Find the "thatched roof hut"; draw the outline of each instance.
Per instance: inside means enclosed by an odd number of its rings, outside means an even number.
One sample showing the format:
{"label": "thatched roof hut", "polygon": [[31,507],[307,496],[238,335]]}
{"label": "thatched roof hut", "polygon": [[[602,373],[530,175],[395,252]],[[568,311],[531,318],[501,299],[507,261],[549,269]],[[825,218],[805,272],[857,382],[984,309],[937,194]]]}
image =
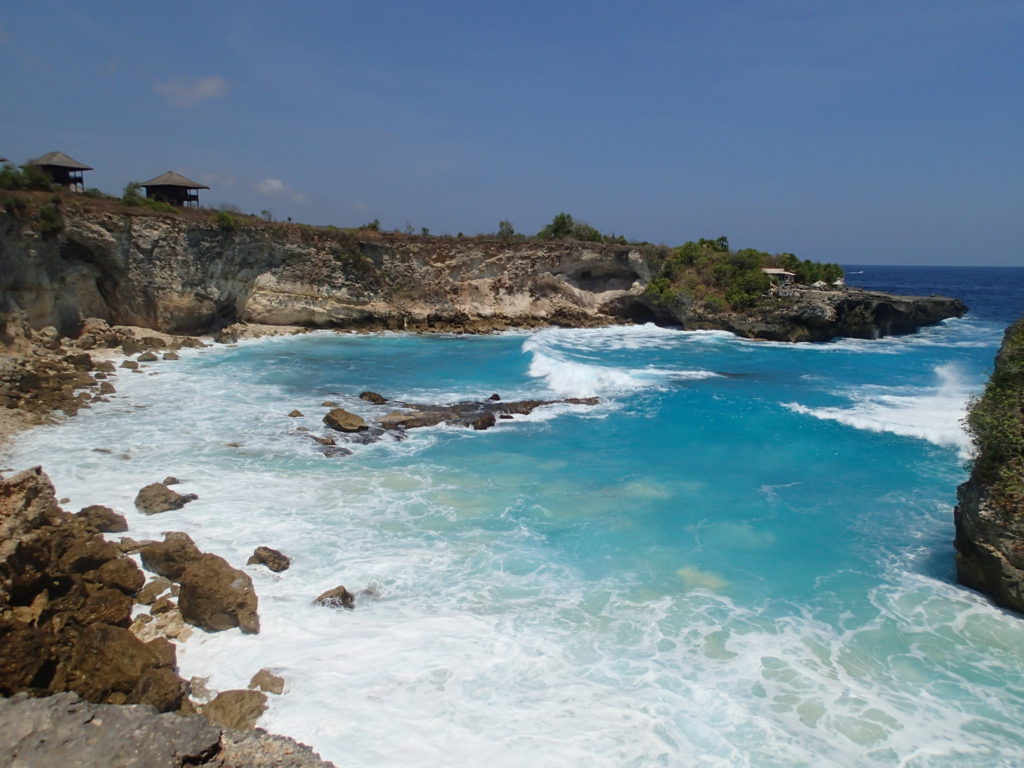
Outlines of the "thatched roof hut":
{"label": "thatched roof hut", "polygon": [[83,172],[93,168],[74,159],[62,152],[54,151],[30,161],[25,165],[39,168],[44,172],[56,183],[69,189],[76,189],[80,192],[84,187]]}
{"label": "thatched roof hut", "polygon": [[210,189],[210,187],[193,181],[174,171],[168,171],[139,185],[146,189],[146,197],[177,206],[188,206],[193,204],[198,208],[198,189]]}

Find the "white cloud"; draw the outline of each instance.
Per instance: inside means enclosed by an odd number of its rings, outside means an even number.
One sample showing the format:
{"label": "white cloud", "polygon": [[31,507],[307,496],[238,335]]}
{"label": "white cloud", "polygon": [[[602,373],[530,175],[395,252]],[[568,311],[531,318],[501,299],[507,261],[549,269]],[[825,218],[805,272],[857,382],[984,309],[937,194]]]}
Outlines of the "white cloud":
{"label": "white cloud", "polygon": [[228,81],[218,76],[208,76],[199,78],[193,81],[185,81],[175,80],[155,83],[153,87],[156,92],[164,97],[167,102],[173,106],[184,108],[192,108],[203,102],[223,96],[231,87]]}
{"label": "white cloud", "polygon": [[255,185],[256,190],[262,194],[270,196],[280,196],[289,198],[296,203],[303,204],[309,201],[305,195],[290,188],[279,179],[268,177]]}

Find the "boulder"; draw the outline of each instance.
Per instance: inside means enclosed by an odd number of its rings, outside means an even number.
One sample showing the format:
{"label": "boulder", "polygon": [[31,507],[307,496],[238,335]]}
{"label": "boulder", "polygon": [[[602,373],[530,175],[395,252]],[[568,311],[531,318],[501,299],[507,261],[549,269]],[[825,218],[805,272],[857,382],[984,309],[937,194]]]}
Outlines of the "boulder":
{"label": "boulder", "polygon": [[281,572],[288,569],[290,565],[290,559],[279,551],[265,546],[258,546],[251,557],[247,560],[247,564],[260,564],[264,565],[272,571],[277,572]]}
{"label": "boulder", "polygon": [[202,554],[188,534],[181,532],[169,532],[164,534],[164,540],[160,542],[154,542],[146,544],[139,549],[142,561],[143,567],[150,571],[173,581],[179,580],[190,564],[199,558]]}
{"label": "boulder", "polygon": [[168,361],[175,361],[180,359],[179,355],[175,351],[164,352],[161,359]]}
{"label": "boulder", "polygon": [[115,512],[111,508],[101,505],[90,505],[80,510],[76,516],[98,531],[107,533],[128,531],[128,525],[125,517]]}
{"label": "boulder", "polygon": [[220,693],[201,709],[201,713],[211,722],[225,728],[237,730],[250,730],[254,728],[257,721],[267,708],[266,695],[260,691],[248,690],[229,690]]}
{"label": "boulder", "polygon": [[284,679],[265,668],[262,668],[252,677],[247,688],[261,690],[268,693],[279,694],[283,693],[285,685]]}
{"label": "boulder", "polygon": [[191,562],[181,577],[181,590],[179,596],[179,608],[185,621],[208,631],[219,631],[239,627],[243,633],[259,633],[258,600],[249,576],[242,571],[232,567],[221,557],[211,554],[204,554]]}
{"label": "boulder", "polygon": [[143,586],[145,582],[145,577],[134,561],[129,558],[120,557],[105,562],[96,570],[86,574],[86,578],[101,586],[117,590],[125,594],[134,596]]}
{"label": "boulder", "polygon": [[334,408],[326,414],[323,420],[324,424],[333,429],[344,432],[356,432],[368,429],[366,422],[359,416],[349,412],[341,408]]}
{"label": "boulder", "polygon": [[106,381],[100,382],[99,391],[100,395],[107,395],[116,393],[115,387],[110,383]]}
{"label": "boulder", "polygon": [[159,360],[158,356],[152,351],[146,351],[139,355],[137,359],[140,362],[153,362]]}
{"label": "boulder", "polygon": [[162,483],[153,483],[140,490],[135,500],[135,506],[143,513],[149,515],[180,509],[186,504],[198,498],[196,494],[179,494],[172,490]]}
{"label": "boulder", "polygon": [[173,476],[166,476],[162,482],[166,486],[176,485],[182,483],[179,479]]}
{"label": "boulder", "polygon": [[342,607],[350,610],[354,608],[355,597],[342,585],[339,586],[324,592],[314,600],[317,604],[329,607]]}
{"label": "boulder", "polygon": [[305,415],[300,411],[296,409],[295,409],[290,412],[289,412],[288,416],[293,418],[302,417]]}
{"label": "boulder", "polygon": [[159,714],[150,706],[117,706],[87,703],[73,693],[62,693],[35,700],[20,694],[10,699],[0,699],[0,720],[6,725],[0,731],[0,764],[22,768],[49,768],[57,766],[116,766],[120,768],[178,768],[195,765],[211,765],[220,751],[220,731],[205,718],[195,715],[184,717],[171,713]]}
{"label": "boulder", "polygon": [[119,368],[133,370],[138,370],[139,366],[138,362],[131,360],[123,360]]}
{"label": "boulder", "polygon": [[375,392],[369,391],[360,392],[359,398],[373,404],[383,404],[387,402],[387,399]]}

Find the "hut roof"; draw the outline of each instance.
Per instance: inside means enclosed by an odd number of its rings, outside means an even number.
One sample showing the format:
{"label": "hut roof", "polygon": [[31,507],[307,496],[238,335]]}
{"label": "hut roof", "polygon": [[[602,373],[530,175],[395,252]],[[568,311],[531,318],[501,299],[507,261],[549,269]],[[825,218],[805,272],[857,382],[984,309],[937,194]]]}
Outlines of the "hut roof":
{"label": "hut roof", "polygon": [[91,166],[86,165],[75,160],[62,152],[54,151],[28,162],[27,165],[38,166],[52,166],[66,168],[76,170],[94,170]]}
{"label": "hut roof", "polygon": [[210,189],[210,187],[190,180],[180,174],[173,171],[169,171],[150,180],[141,183],[140,186],[145,187],[166,186],[179,187],[193,189]]}

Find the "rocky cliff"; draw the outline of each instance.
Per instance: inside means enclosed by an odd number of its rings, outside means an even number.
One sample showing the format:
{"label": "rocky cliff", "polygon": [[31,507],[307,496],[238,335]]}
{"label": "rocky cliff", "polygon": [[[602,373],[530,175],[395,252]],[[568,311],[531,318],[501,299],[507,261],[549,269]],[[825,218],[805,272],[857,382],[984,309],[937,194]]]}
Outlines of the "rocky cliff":
{"label": "rocky cliff", "polygon": [[962,303],[953,299],[895,297],[849,290],[797,291],[775,296],[770,306],[744,313],[702,311],[682,301],[668,307],[653,302],[644,290],[665,259],[666,248],[571,241],[503,240],[496,237],[449,238],[310,227],[296,224],[164,213],[90,204],[84,198],[64,200],[61,229],[41,234],[30,212],[0,214],[0,310],[22,308],[33,327],[53,326],[72,336],[84,317],[172,332],[202,332],[239,320],[263,324],[345,328],[484,331],[512,326],[564,325],[583,326],[650,320],[690,328],[721,328],[751,337],[781,340],[823,340],[843,335],[867,337],[906,332],[967,311]]}
{"label": "rocky cliff", "polygon": [[1024,613],[1024,317],[1007,330],[989,382],[982,396],[971,405],[967,423],[977,450],[970,479],[958,488],[958,504],[954,511],[957,576],[961,583],[991,596],[997,604]]}

